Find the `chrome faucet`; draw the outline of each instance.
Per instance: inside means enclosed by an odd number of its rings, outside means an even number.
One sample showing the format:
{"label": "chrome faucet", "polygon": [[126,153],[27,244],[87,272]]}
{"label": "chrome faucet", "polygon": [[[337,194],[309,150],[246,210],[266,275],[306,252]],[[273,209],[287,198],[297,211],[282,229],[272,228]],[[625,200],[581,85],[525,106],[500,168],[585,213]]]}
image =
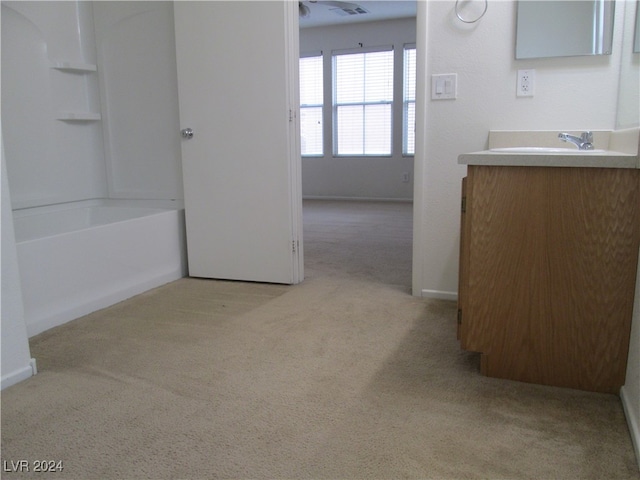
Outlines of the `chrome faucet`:
{"label": "chrome faucet", "polygon": [[558,137],[561,141],[573,143],[577,146],[579,150],[594,150],[593,141],[593,132],[589,131],[582,133],[580,137],[579,137],[565,133],[559,133]]}

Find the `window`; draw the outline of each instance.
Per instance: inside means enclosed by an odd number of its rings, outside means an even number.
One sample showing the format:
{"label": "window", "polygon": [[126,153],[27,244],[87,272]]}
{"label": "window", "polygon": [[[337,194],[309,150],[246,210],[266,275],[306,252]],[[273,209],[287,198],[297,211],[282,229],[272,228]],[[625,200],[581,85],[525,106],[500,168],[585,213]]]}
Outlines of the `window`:
{"label": "window", "polygon": [[334,95],[334,152],[336,156],[349,155],[392,155],[392,115],[393,93],[393,50],[389,49],[384,51],[371,51],[363,53],[333,53]]}
{"label": "window", "polygon": [[300,122],[301,144],[301,154],[304,156],[323,156],[323,150],[323,58],[321,54],[319,55],[300,58],[299,71],[300,93]]}
{"label": "window", "polygon": [[404,76],[403,111],[403,155],[415,155],[415,111],[416,89],[416,47],[407,45],[404,50]]}

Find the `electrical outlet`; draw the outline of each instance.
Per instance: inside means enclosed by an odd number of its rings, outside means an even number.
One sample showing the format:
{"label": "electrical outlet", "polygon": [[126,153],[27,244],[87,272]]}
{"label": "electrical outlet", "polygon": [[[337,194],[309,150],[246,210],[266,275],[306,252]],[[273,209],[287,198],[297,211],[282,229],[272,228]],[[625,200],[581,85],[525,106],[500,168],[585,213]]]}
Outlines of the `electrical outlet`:
{"label": "electrical outlet", "polygon": [[518,70],[517,79],[517,86],[516,93],[518,97],[525,97],[534,95],[535,87],[535,69],[528,69],[526,70]]}
{"label": "electrical outlet", "polygon": [[408,183],[410,180],[410,173],[408,172],[404,172],[402,178],[402,182],[404,183]]}

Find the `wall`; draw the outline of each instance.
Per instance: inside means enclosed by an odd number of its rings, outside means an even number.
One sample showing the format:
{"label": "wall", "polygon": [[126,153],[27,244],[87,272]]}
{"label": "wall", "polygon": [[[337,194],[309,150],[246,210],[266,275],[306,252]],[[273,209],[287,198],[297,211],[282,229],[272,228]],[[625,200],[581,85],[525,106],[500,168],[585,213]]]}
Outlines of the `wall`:
{"label": "wall", "polygon": [[[611,129],[615,127],[622,28],[614,28],[614,53],[609,56],[514,60],[516,5],[515,1],[490,2],[485,17],[473,24],[464,24],[457,19],[454,12],[455,0],[422,2],[418,3],[418,48],[423,57],[418,60],[426,70],[418,71],[418,91],[430,92],[431,74],[458,73],[458,99],[446,101],[434,101],[424,98],[418,103],[417,128],[423,134],[423,143],[416,146],[416,195],[414,199],[414,294],[456,299],[458,270],[460,181],[467,169],[457,164],[457,158],[460,153],[482,150],[487,147],[488,132],[492,129],[517,130],[562,130]],[[515,89],[517,69],[536,69],[535,97],[516,97]],[[622,25],[624,8],[616,8],[616,25]]]}
{"label": "wall", "polygon": [[[413,195],[413,157],[403,157],[401,153],[402,137],[401,109],[397,109],[398,115],[394,115],[394,155],[390,157],[333,157],[331,142],[331,110],[325,111],[324,149],[326,154],[322,157],[306,157],[302,159],[302,188],[304,197],[333,197],[394,199],[411,200]],[[403,45],[415,42],[415,19],[390,20],[392,21],[360,23],[344,26],[306,28],[300,30],[300,53],[323,52],[325,72],[325,101],[331,98],[331,51],[339,49],[356,48],[360,42],[365,46],[375,46],[394,45],[397,70],[394,79],[394,98],[399,99],[396,103],[402,104],[402,61]],[[409,173],[411,181],[402,182],[405,171]]]}

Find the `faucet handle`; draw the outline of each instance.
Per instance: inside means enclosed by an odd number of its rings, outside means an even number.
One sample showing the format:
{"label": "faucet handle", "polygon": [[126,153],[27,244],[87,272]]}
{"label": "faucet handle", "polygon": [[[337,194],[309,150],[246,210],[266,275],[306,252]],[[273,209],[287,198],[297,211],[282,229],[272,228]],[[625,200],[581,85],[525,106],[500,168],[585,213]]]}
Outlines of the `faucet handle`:
{"label": "faucet handle", "polygon": [[581,139],[583,142],[592,143],[593,143],[593,133],[590,131],[586,131],[581,134]]}

